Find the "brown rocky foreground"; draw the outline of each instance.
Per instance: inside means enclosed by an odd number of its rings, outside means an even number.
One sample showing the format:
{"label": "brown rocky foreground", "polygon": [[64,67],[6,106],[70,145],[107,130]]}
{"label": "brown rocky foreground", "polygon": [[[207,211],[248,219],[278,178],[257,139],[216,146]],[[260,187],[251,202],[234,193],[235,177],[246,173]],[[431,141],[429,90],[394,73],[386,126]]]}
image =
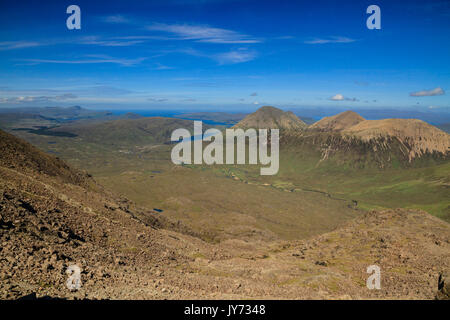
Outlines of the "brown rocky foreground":
{"label": "brown rocky foreground", "polygon": [[[0,299],[16,299],[33,293],[37,297],[107,299],[240,299],[248,298],[281,299],[421,299],[448,298],[448,271],[450,267],[450,225],[421,211],[400,209],[365,213],[335,231],[302,241],[257,241],[227,240],[217,244],[205,243],[187,228],[165,219],[158,213],[137,207],[129,201],[111,194],[100,186],[90,177],[69,167],[60,160],[44,154],[30,145],[8,134],[0,132],[0,259]],[[66,286],[68,267],[74,264],[80,267],[82,286],[78,291],[70,291]],[[369,290],[366,286],[368,265],[378,265],[381,270],[381,290]]]}

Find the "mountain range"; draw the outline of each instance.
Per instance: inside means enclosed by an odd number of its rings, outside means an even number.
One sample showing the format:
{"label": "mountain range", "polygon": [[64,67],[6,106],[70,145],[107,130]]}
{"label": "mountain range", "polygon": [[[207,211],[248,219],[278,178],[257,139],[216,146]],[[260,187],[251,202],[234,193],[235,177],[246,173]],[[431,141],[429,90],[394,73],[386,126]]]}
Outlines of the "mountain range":
{"label": "mountain range", "polygon": [[[435,160],[447,160],[450,155],[450,135],[443,131],[421,120],[415,119],[400,119],[366,120],[355,112],[347,111],[330,117],[326,117],[309,126],[305,124],[293,114],[273,107],[262,107],[242,120],[233,127],[238,128],[277,128],[284,131],[282,140],[285,146],[309,146],[321,153],[321,161],[329,159],[338,155],[353,159],[363,165],[368,165],[365,161],[361,162],[361,157],[373,157],[373,165],[383,167],[391,165],[395,160],[403,164],[409,164],[417,158],[431,158]],[[303,152],[310,152],[303,147]]]}
{"label": "mountain range", "polygon": [[[42,152],[21,139],[0,130],[0,240],[2,244],[0,252],[0,297],[4,299],[25,298],[92,299],[190,299],[197,298],[220,299],[277,299],[357,299],[366,298],[393,299],[416,298],[421,299],[448,298],[449,287],[448,281],[450,230],[449,224],[420,210],[388,210],[363,213],[333,231],[299,241],[244,241],[232,239],[218,243],[207,243],[180,222],[172,222],[157,211],[140,207],[131,201],[107,190],[86,173],[67,165],[64,161]],[[367,263],[381,265],[383,277],[381,290],[367,290],[365,283]],[[65,271],[71,264],[81,268],[81,289],[74,291],[65,287],[68,276]]]}
{"label": "mountain range", "polygon": [[[264,107],[242,120],[235,128],[280,128],[280,173],[272,178],[256,175],[252,166],[175,166],[170,161],[170,133],[177,128],[192,129],[192,120],[157,117],[141,117],[134,119],[80,119],[46,127],[43,132],[9,129],[14,135],[0,131],[0,262],[0,297],[11,299],[25,296],[69,298],[145,298],[149,299],[206,298],[337,298],[341,299],[376,298],[445,298],[449,266],[450,205],[446,199],[448,192],[448,134],[420,120],[410,119],[367,120],[350,111],[320,120],[308,127],[293,114],[273,107]],[[379,264],[383,271],[382,291],[370,291],[365,288],[367,264]],[[73,263],[82,268],[83,288],[72,293],[65,285],[67,268]],[[23,137],[48,152],[42,151],[16,136]],[[443,284],[436,286],[439,276]]]}
{"label": "mountain range", "polygon": [[232,127],[245,129],[249,128],[264,129],[274,129],[276,128],[286,130],[300,130],[304,129],[308,126],[291,112],[285,112],[280,109],[274,107],[266,106],[260,108],[255,112],[247,116],[242,120]]}

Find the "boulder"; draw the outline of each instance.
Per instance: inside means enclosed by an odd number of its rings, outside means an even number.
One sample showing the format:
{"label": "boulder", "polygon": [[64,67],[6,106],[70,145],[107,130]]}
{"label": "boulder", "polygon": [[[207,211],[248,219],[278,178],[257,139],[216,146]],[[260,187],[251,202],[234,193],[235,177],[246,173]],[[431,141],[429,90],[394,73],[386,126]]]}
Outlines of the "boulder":
{"label": "boulder", "polygon": [[438,291],[436,297],[436,299],[441,300],[450,300],[450,273],[447,269],[447,271],[443,271],[439,273],[438,284]]}

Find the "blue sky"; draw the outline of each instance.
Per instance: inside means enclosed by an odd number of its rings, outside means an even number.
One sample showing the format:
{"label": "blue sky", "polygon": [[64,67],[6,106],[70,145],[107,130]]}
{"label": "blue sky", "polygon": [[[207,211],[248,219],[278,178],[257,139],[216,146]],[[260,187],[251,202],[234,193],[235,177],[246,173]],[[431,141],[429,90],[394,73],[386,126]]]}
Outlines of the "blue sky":
{"label": "blue sky", "polygon": [[[424,111],[449,110],[450,66],[450,1],[261,1],[180,0],[148,1],[15,1],[3,0],[0,5],[0,107],[80,105],[89,108],[124,109],[168,109],[248,111],[265,104],[286,108],[334,108],[357,109],[392,108]],[[81,9],[81,30],[68,30],[66,26],[66,7],[76,3]],[[366,26],[366,7],[376,3],[381,9],[381,30],[369,30]]]}

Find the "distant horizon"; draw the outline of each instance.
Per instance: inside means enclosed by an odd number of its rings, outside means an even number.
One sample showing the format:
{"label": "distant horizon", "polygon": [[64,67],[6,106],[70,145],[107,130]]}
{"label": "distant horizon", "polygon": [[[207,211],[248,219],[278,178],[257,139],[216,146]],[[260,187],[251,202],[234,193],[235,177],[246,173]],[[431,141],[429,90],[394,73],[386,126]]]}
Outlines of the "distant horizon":
{"label": "distant horizon", "polygon": [[4,28],[0,31],[0,107],[57,105],[64,106],[79,104],[94,109],[170,109],[177,108],[194,109],[254,110],[255,106],[274,105],[283,108],[312,108],[343,109],[390,108],[418,112],[433,112],[437,109],[449,109],[450,67],[449,53],[450,49],[450,2],[440,1],[376,1],[381,10],[381,30],[371,30],[366,27],[368,1],[335,1],[327,0],[286,2],[257,0],[236,1],[206,0],[201,2],[172,0],[158,1],[76,1],[81,11],[81,30],[69,30],[66,26],[67,2],[38,2],[26,0],[21,2],[1,2],[0,18]]}
{"label": "distant horizon", "polygon": [[[424,112],[420,110],[407,110],[391,108],[350,108],[342,107],[338,108],[302,107],[291,107],[271,105],[284,111],[291,111],[295,114],[300,117],[310,118],[317,121],[325,117],[332,116],[347,111],[354,111],[363,117],[368,120],[375,120],[391,118],[412,118],[419,119],[434,125],[450,124],[450,110],[446,109],[433,110],[428,112]],[[197,108],[109,108],[95,108],[76,105],[70,106],[32,106],[10,107],[0,107],[0,113],[7,111],[34,109],[57,108],[67,108],[80,107],[83,109],[93,111],[105,111],[110,112],[115,115],[122,115],[128,113],[134,113],[146,117],[160,116],[171,117],[183,114],[196,113],[211,113],[218,112],[227,114],[239,114],[237,113],[250,114],[263,106],[255,106],[251,109],[231,109],[222,108],[212,109],[211,107],[207,109]]]}

